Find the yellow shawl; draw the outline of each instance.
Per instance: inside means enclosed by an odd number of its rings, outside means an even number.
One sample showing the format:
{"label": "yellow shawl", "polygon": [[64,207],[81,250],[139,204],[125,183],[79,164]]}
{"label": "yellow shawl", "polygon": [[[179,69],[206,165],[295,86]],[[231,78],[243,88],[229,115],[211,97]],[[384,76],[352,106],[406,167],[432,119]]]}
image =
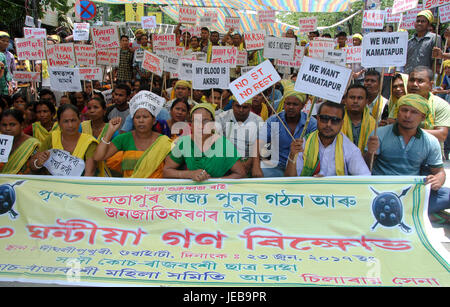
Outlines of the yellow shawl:
{"label": "yellow shawl", "polygon": [[151,176],[161,165],[168,154],[170,153],[172,145],[172,140],[164,135],[160,135],[157,139],[142,155],[139,159],[136,164],[132,175],[130,176],[133,178],[147,178]]}
{"label": "yellow shawl", "polygon": [[[371,116],[368,107],[365,107],[362,118],[360,134],[358,142],[358,147],[363,153],[369,137],[372,131],[375,129],[376,123],[375,119]],[[354,143],[352,127],[352,122],[346,111],[345,113],[343,125],[341,131],[344,134]]]}
{"label": "yellow shawl", "polygon": [[52,131],[59,130],[59,126],[57,122],[55,122],[50,132],[45,129],[41,124],[40,122],[36,122],[32,124],[33,137],[34,137],[40,141],[42,144],[48,136],[49,136]]}
{"label": "yellow shawl", "polygon": [[6,164],[4,164],[1,173],[6,174],[19,174],[23,167],[27,162],[30,157],[36,149],[40,146],[40,142],[35,138],[31,137],[26,140],[12,153],[10,155]]}
{"label": "yellow shawl", "polygon": [[[95,138],[91,135],[85,134],[86,133],[81,133],[76,146],[73,152],[71,155],[84,160],[84,158],[86,151],[91,143],[98,143]],[[64,150],[61,139],[61,130],[56,130],[51,133],[52,139],[52,148]]]}
{"label": "yellow shawl", "polygon": [[[112,175],[110,169],[106,166],[106,162],[105,161],[101,161],[97,163],[97,172],[98,172],[97,176],[100,177],[112,177]],[[93,135],[92,127],[91,123],[91,120],[86,121],[81,122],[82,132],[83,133],[94,136]],[[108,124],[107,122],[97,138],[97,142],[100,142],[101,138],[105,135],[108,128]]]}
{"label": "yellow shawl", "polygon": [[[390,115],[394,113],[394,111],[397,107],[398,98],[396,98],[393,94],[393,81],[395,80],[392,80],[390,86],[390,98],[388,102],[388,106],[389,114]],[[410,77],[406,74],[400,74],[401,77],[404,85],[405,92],[407,95],[407,87],[408,77]]]}

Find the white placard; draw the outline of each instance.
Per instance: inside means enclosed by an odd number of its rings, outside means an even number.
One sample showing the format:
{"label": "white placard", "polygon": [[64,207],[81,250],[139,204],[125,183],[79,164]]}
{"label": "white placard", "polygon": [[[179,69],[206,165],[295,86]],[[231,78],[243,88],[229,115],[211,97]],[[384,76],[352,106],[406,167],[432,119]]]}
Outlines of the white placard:
{"label": "white placard", "polygon": [[95,49],[92,45],[76,44],[75,43],[74,48],[75,54],[77,62],[77,65],[82,66],[96,66],[96,51]]}
{"label": "white placard", "polygon": [[205,17],[212,17],[211,23],[214,24],[218,22],[218,13],[213,11],[205,11],[204,14]]}
{"label": "white placard", "polygon": [[129,103],[130,113],[133,118],[135,113],[138,109],[143,108],[147,110],[155,117],[157,116],[164,105],[165,99],[149,91],[144,90],[137,92],[137,94],[133,96]]}
{"label": "white placard", "polygon": [[448,5],[439,7],[439,15],[441,23],[449,23],[450,21],[450,4]]}
{"label": "white placard", "polygon": [[399,23],[401,18],[401,13],[396,14],[392,14],[392,8],[386,8],[385,11],[386,11],[385,20],[386,23]]}
{"label": "white placard", "polygon": [[366,68],[377,67],[404,66],[406,63],[407,54],[408,36],[408,32],[373,32],[365,35],[362,44],[362,58],[361,65]]}
{"label": "white placard", "polygon": [[344,67],[332,64],[308,57],[304,57],[302,64],[299,70],[294,88],[297,91],[338,103],[340,103],[345,92],[351,75],[351,69]]}
{"label": "white placard", "polygon": [[324,55],[324,61],[333,64],[343,66],[345,66],[346,63],[347,53],[345,50],[328,50],[330,51],[326,51]]}
{"label": "white placard", "polygon": [[265,30],[261,30],[257,31],[247,32],[243,33],[245,44],[246,50],[250,51],[255,50],[263,49],[264,48],[265,38]]}
{"label": "white placard", "polygon": [[231,29],[238,30],[240,27],[240,18],[236,17],[226,17],[225,22],[225,29],[227,30]]}
{"label": "white placard", "polygon": [[258,23],[261,24],[273,24],[276,22],[276,18],[275,16],[276,12],[273,10],[259,10],[258,12],[257,10]]}
{"label": "white placard", "polygon": [[198,62],[194,62],[192,67],[193,73],[193,88],[203,90],[215,88],[226,89],[228,88],[230,79],[229,74],[229,64],[214,64]]}
{"label": "white placard", "polygon": [[394,0],[392,13],[395,14],[408,11],[417,7],[418,3],[418,0]]}
{"label": "white placard", "polygon": [[277,60],[276,65],[277,63],[277,66],[285,67],[289,67],[296,68],[296,69],[300,68],[305,52],[305,47],[301,46],[295,46],[294,58],[293,61],[289,61]]}
{"label": "white placard", "polygon": [[141,19],[141,25],[143,29],[152,29],[156,28],[156,16],[142,16]]}
{"label": "white placard", "polygon": [[49,72],[51,89],[54,91],[69,92],[81,92],[82,90],[79,72],[78,73],[78,69],[62,67],[49,67],[48,72]]}
{"label": "white placard", "polygon": [[145,50],[142,64],[142,68],[158,75],[158,76],[162,76],[163,72],[163,59],[162,59],[154,54],[150,53],[149,51]]}
{"label": "white placard", "polygon": [[192,79],[193,71],[192,69],[194,61],[193,60],[185,59],[181,58],[179,62],[178,73],[179,71],[179,78],[182,80],[186,80],[191,81]]}
{"label": "white placard", "polygon": [[175,34],[153,34],[152,37],[153,48],[156,49],[160,49],[168,47],[175,47],[176,45]]}
{"label": "white placard", "polygon": [[97,80],[102,81],[103,77],[103,71],[101,67],[80,67],[79,69],[80,79],[83,80]]}
{"label": "white placard", "polygon": [[[28,16],[27,14],[25,21],[25,26],[32,27],[34,28],[35,26],[34,22],[34,18],[32,16]],[[37,28],[41,28],[42,22],[41,20],[38,20],[38,23]]]}
{"label": "white placard", "polygon": [[73,36],[73,40],[76,41],[85,41],[89,40],[90,24],[88,23],[74,23]]}
{"label": "white placard", "polygon": [[0,162],[3,163],[9,162],[8,161],[8,160],[12,147],[12,145],[14,140],[14,136],[7,135],[3,134],[0,134]]}
{"label": "white placard", "polygon": [[362,46],[353,46],[351,47],[346,47],[342,49],[345,50],[345,51],[347,55],[346,58],[346,63],[348,64],[357,63],[361,63],[362,57]]}
{"label": "white placard", "polygon": [[244,66],[246,67],[241,67],[241,76],[243,76],[244,75],[256,67],[254,66]]}
{"label": "white placard", "polygon": [[291,61],[294,59],[295,43],[295,38],[277,37],[270,37],[266,36],[265,40],[264,49],[264,57],[271,59],[278,59],[287,61]]}
{"label": "white placard", "polygon": [[74,43],[62,43],[64,44],[59,44],[47,45],[46,51],[47,57],[47,61],[49,66],[75,66],[76,62],[74,48]]}
{"label": "white placard", "polygon": [[231,69],[236,67],[237,48],[236,47],[226,46],[213,46],[212,48],[211,59],[210,63],[223,64],[229,64]]}
{"label": "white placard", "polygon": [[197,8],[195,7],[191,7],[181,6],[179,9],[179,23],[184,24],[196,24],[197,18]]}
{"label": "white placard", "polygon": [[178,73],[178,66],[179,58],[176,56],[171,54],[163,53],[158,52],[158,49],[155,54],[163,60],[163,68],[165,72],[176,73]]}
{"label": "white placard", "polygon": [[247,66],[248,64],[248,60],[247,51],[245,50],[238,50],[237,53],[236,62],[236,66]]}
{"label": "white placard", "polygon": [[385,17],[386,12],[383,10],[365,10],[363,14],[362,27],[364,29],[383,29]]}
{"label": "white placard", "polygon": [[112,48],[110,49],[106,49],[96,50],[96,57],[97,65],[103,65],[115,67],[119,66],[120,56],[120,49],[118,48]]}
{"label": "white placard", "polygon": [[313,58],[320,59],[322,60],[324,56],[325,51],[332,50],[336,49],[335,48],[336,43],[333,39],[323,38],[319,38],[317,39],[312,40],[314,41],[310,41],[309,48],[309,56]]}
{"label": "white placard", "polygon": [[41,80],[40,76],[40,72],[36,72],[20,71],[13,71],[13,79],[18,82],[40,82]]}
{"label": "white placard", "polygon": [[429,9],[434,8],[440,6],[442,6],[449,3],[449,0],[423,0],[424,5],[423,8],[424,9]]}
{"label": "white placard", "polygon": [[311,31],[316,31],[318,22],[317,19],[317,17],[307,17],[303,18],[299,18],[299,32],[306,33],[313,32]]}
{"label": "white placard", "polygon": [[46,39],[47,35],[47,32],[45,28],[34,28],[24,27],[23,30],[24,34],[24,38],[42,38]]}
{"label": "white placard", "polygon": [[413,9],[404,13],[403,14],[399,28],[400,29],[404,29],[408,30],[415,29],[415,23],[417,18],[417,14],[421,12],[422,10],[422,8],[415,8],[417,9]]}
{"label": "white placard", "polygon": [[105,26],[101,27],[92,27],[92,36],[93,46],[97,49],[103,49],[120,48],[119,32],[117,26]]}
{"label": "white placard", "polygon": [[70,153],[64,150],[56,149],[50,149],[50,156],[43,166],[54,176],[64,176],[77,177],[81,176],[85,168],[85,162],[81,159],[71,155]]}
{"label": "white placard", "polygon": [[200,27],[209,27],[211,26],[213,22],[212,23],[213,17],[211,16],[203,16],[199,17],[198,23]]}
{"label": "white placard", "polygon": [[46,60],[45,47],[45,40],[41,38],[15,38],[16,51],[18,60]]}
{"label": "white placard", "polygon": [[239,103],[242,104],[279,81],[281,80],[281,78],[269,60],[266,60],[239,78],[230,83],[229,88]]}

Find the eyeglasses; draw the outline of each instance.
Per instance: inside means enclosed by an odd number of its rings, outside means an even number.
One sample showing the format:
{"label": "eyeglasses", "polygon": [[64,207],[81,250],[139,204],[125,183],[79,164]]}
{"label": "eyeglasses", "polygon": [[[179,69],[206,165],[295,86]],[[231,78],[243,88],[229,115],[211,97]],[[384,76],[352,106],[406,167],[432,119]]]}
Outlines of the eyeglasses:
{"label": "eyeglasses", "polygon": [[331,124],[334,125],[338,125],[342,120],[342,118],[334,117],[335,116],[322,115],[318,115],[319,119],[321,123],[326,124],[331,120]]}

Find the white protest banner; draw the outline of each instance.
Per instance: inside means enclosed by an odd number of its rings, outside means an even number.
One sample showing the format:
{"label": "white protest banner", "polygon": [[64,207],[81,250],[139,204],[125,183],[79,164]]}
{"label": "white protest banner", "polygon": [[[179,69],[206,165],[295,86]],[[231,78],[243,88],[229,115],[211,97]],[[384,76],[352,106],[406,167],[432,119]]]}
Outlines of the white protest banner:
{"label": "white protest banner", "polygon": [[205,11],[204,14],[205,17],[209,17],[213,18],[211,19],[211,23],[214,24],[218,22],[218,13],[214,11]]}
{"label": "white protest banner", "polygon": [[96,59],[97,65],[104,65],[109,66],[116,67],[119,65],[120,57],[120,49],[118,48],[109,48],[111,49],[106,49],[96,50]]}
{"label": "white protest banner", "polygon": [[317,19],[317,17],[313,16],[315,17],[311,17],[299,18],[299,32],[306,33],[313,32],[311,31],[316,31],[318,22]]}
{"label": "white protest banner", "polygon": [[295,46],[294,58],[293,61],[289,61],[277,60],[276,63],[277,66],[285,67],[289,67],[296,68],[296,69],[300,68],[302,60],[304,56],[305,52],[305,47],[303,46]]}
{"label": "white protest banner", "polygon": [[261,24],[273,24],[276,22],[275,13],[277,13],[273,10],[259,10],[258,12],[257,10],[258,23]]}
{"label": "white protest banner", "polygon": [[266,36],[265,40],[264,49],[264,57],[271,59],[278,59],[288,61],[292,61],[294,57],[295,43],[295,38],[277,37],[272,37]]}
{"label": "white protest banner", "polygon": [[178,66],[179,58],[176,56],[171,54],[163,53],[158,52],[158,50],[156,50],[155,54],[163,60],[163,68],[165,72],[176,73],[178,72]]}
{"label": "white protest banner", "polygon": [[14,140],[14,136],[2,134],[0,134],[0,163],[4,163],[8,162],[9,155],[11,151],[13,142]]}
{"label": "white protest banner", "polygon": [[196,36],[200,38],[201,34],[201,27],[197,25],[189,27],[187,27],[182,29],[182,37],[183,36],[185,32],[189,32],[192,38],[192,36]]}
{"label": "white protest banner", "polygon": [[179,71],[179,78],[182,80],[186,80],[191,81],[192,79],[193,71],[192,69],[194,61],[193,60],[181,58],[179,62],[178,73]]}
{"label": "white protest banner", "polygon": [[16,52],[18,60],[46,60],[45,47],[45,40],[41,38],[15,38]]}
{"label": "white protest banner", "polygon": [[212,48],[211,59],[210,63],[223,64],[230,64],[230,68],[235,68],[236,66],[237,48],[229,46],[213,46]]}
{"label": "white protest banner", "polygon": [[399,29],[403,29],[408,30],[415,29],[414,25],[416,21],[417,16],[422,10],[422,8],[415,8],[417,9],[413,9],[404,13],[403,14],[400,25],[399,24]]}
{"label": "white protest banner", "polygon": [[78,69],[62,67],[49,67],[48,72],[49,72],[51,89],[55,91],[68,92],[81,92],[82,90],[79,72],[78,73]]}
{"label": "white protest banner", "polygon": [[117,26],[104,26],[102,27],[93,27],[91,31],[92,33],[92,38],[93,44],[96,49],[101,49],[120,48],[119,33]]}
{"label": "white protest banner", "polygon": [[246,67],[241,67],[241,76],[243,76],[244,75],[256,67],[254,66],[244,66]]}
{"label": "white protest banner", "polygon": [[194,62],[192,67],[193,73],[193,79],[192,77],[193,84],[193,88],[203,90],[215,88],[226,89],[228,88],[230,79],[229,74],[229,64],[214,64],[198,62]]}
{"label": "white protest banner", "polygon": [[243,35],[245,43],[246,50],[250,51],[255,50],[262,49],[264,48],[265,38],[265,30],[258,30],[260,31],[245,32]]}
{"label": "white protest banner", "polygon": [[144,56],[144,52],[145,50],[141,48],[139,48],[134,51],[134,61],[138,62],[142,62]]}
{"label": "white protest banner", "polygon": [[162,76],[163,72],[163,59],[153,54],[146,50],[144,53],[144,56],[142,64],[142,68],[156,74],[156,75],[161,76]]}
{"label": "white protest banner", "polygon": [[73,40],[76,41],[85,41],[89,40],[90,24],[88,23],[74,23],[73,36]]}
{"label": "white protest banner", "polygon": [[103,77],[103,71],[101,67],[81,67],[77,70],[79,70],[80,78],[82,80],[97,80],[102,81]]}
{"label": "white protest banner", "polygon": [[310,41],[309,48],[309,56],[313,58],[319,59],[323,59],[325,51],[330,50],[334,50],[336,44],[334,40],[329,38],[315,38],[314,40]]}
{"label": "white protest banner", "polygon": [[386,12],[383,10],[364,10],[362,24],[362,28],[365,29],[383,29],[385,17]]}
{"label": "white protest banner", "polygon": [[388,23],[398,23],[400,22],[402,13],[392,14],[392,7],[391,9],[390,7],[385,9],[386,13],[385,18],[385,22]]}
{"label": "white protest banner", "polygon": [[408,32],[373,32],[365,35],[362,44],[362,58],[361,65],[366,68],[377,67],[403,66],[406,64],[408,40]]}
{"label": "white protest banner", "polygon": [[109,89],[101,92],[103,96],[105,99],[106,104],[108,105],[112,103],[112,95],[113,89]]}
{"label": "white protest banner", "polygon": [[236,17],[226,17],[225,22],[225,29],[227,30],[231,29],[238,30],[240,27],[240,18]]}
{"label": "white protest banner", "polygon": [[392,13],[395,14],[408,11],[417,7],[418,3],[418,0],[394,0],[393,6]]}
{"label": "white protest banner", "polygon": [[143,29],[152,29],[156,28],[156,16],[142,16],[141,19],[141,25]]}
{"label": "white protest banner", "polygon": [[143,108],[147,110],[155,117],[157,116],[164,105],[165,99],[151,92],[146,90],[141,90],[137,94],[133,96],[129,103],[130,113],[133,117],[135,113],[138,109]]}
{"label": "white protest banner", "polygon": [[194,58],[198,61],[202,62],[206,62],[207,58],[207,54],[203,52],[199,52],[201,51],[197,52],[195,52],[191,53],[191,55],[196,57]]}
{"label": "white protest banner", "polygon": [[94,47],[95,46],[89,45],[79,44],[75,44],[74,47],[75,54],[78,67],[79,66],[96,66],[96,51]]}
{"label": "white protest banner", "polygon": [[439,7],[439,15],[441,23],[449,23],[450,21],[450,4],[448,5]]}
{"label": "white protest banner", "polygon": [[449,0],[423,0],[423,9],[429,9],[434,8],[440,6],[442,6],[449,3]]}
{"label": "white protest banner", "polygon": [[152,36],[153,48],[156,49],[160,49],[168,47],[173,47],[173,49],[176,45],[175,36],[175,34],[153,34]]}
{"label": "white protest banner", "polygon": [[81,159],[71,155],[70,153],[64,150],[56,149],[50,149],[50,156],[43,166],[54,176],[64,176],[77,177],[81,176],[85,168],[85,162]]}
{"label": "white protest banner", "polygon": [[199,17],[198,23],[200,27],[210,27],[212,24],[213,17],[211,16],[203,16]]}
{"label": "white protest banner", "polygon": [[179,23],[184,24],[196,24],[197,18],[197,8],[195,7],[180,6],[179,9]]}
{"label": "white protest banner", "polygon": [[294,88],[297,91],[338,103],[341,103],[342,98],[345,93],[347,85],[351,75],[351,69],[321,61],[310,57],[304,57],[302,64],[299,70]]}
{"label": "white protest banner", "polygon": [[362,57],[362,46],[354,46],[350,47],[346,47],[342,49],[345,50],[347,55],[346,58],[346,63],[348,64],[357,63],[361,63]]}
{"label": "white protest banner", "polygon": [[26,15],[25,21],[25,25],[29,27],[35,27],[34,20],[35,19],[31,16]]}
{"label": "white protest banner", "polygon": [[40,82],[41,80],[40,76],[40,72],[36,72],[20,71],[13,71],[13,79],[18,82]]}
{"label": "white protest banner", "polygon": [[245,50],[238,50],[237,53],[236,62],[236,66],[247,66],[248,59],[247,56],[247,51]]}
{"label": "white protest banner", "polygon": [[279,81],[281,80],[281,78],[269,60],[267,60],[262,63],[256,66],[251,70],[229,84],[229,88],[239,103],[242,104]]}
{"label": "white protest banner", "polygon": [[24,34],[24,38],[42,38],[46,39],[47,35],[47,32],[45,28],[34,28],[24,27],[23,30]]}
{"label": "white protest banner", "polygon": [[329,50],[325,52],[324,57],[324,61],[333,64],[343,66],[345,66],[346,63],[347,53],[345,50]]}
{"label": "white protest banner", "polygon": [[62,43],[64,44],[59,44],[47,45],[46,51],[47,57],[47,61],[49,66],[75,66],[76,62],[74,48],[74,43]]}

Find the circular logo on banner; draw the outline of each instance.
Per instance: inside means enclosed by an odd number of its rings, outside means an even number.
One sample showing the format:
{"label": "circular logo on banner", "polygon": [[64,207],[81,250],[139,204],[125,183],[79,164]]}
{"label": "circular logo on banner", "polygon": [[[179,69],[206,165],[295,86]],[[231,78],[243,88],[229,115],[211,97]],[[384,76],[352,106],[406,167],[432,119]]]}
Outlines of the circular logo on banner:
{"label": "circular logo on banner", "polygon": [[85,20],[89,20],[95,17],[96,13],[96,5],[92,2],[88,0],[81,0],[77,9],[79,13],[80,18]]}

